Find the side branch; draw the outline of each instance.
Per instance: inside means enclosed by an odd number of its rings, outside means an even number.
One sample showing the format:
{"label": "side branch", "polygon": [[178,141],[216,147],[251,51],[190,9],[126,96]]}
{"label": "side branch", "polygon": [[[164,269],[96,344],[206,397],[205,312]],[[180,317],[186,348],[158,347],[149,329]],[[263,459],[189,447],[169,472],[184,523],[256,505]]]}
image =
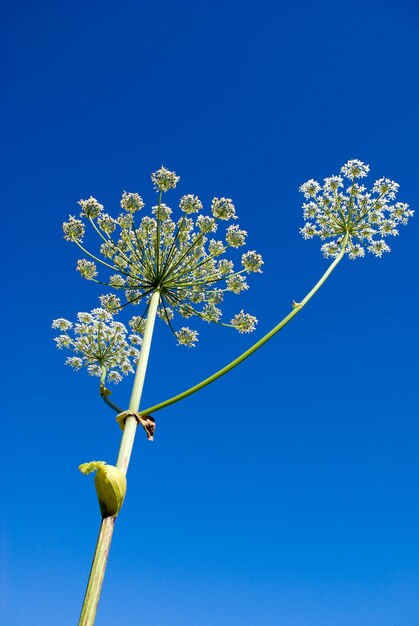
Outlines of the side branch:
{"label": "side branch", "polygon": [[276,334],[296,316],[314,295],[327,279],[342,259],[344,255],[348,239],[348,235],[346,234],[341,245],[341,249],[338,255],[334,260],[320,279],[304,298],[300,303],[294,302],[292,311],[285,317],[272,329],[257,342],[233,361],[204,380],[183,392],[165,401],[140,411],[140,415],[149,415],[169,406],[185,398],[202,389],[227,373],[246,359],[255,352]]}

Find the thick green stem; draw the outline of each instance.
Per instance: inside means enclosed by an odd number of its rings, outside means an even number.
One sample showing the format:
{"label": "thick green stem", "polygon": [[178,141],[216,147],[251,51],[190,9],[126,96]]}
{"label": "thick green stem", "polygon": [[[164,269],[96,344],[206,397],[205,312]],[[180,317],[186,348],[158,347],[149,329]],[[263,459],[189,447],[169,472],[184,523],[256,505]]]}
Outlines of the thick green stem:
{"label": "thick green stem", "polygon": [[[139,362],[137,368],[129,406],[129,411],[138,412],[145,378],[154,326],[158,304],[160,300],[160,296],[159,292],[154,292],[150,302],[148,314],[144,333]],[[116,466],[126,474],[127,472],[135,436],[137,424],[135,417],[129,416],[126,420],[117,461]]]}
{"label": "thick green stem", "polygon": [[79,626],[89,626],[94,624],[96,612],[105,571],[113,533],[115,517],[107,517],[102,520],[91,570],[81,615],[80,617]]}
{"label": "thick green stem", "polygon": [[300,303],[294,303],[292,311],[285,317],[270,331],[251,347],[230,363],[196,385],[177,395],[165,401],[140,411],[141,415],[149,415],[169,406],[189,396],[205,387],[227,373],[246,359],[268,341],[296,316],[314,295],[327,279],[344,256],[349,234],[346,234],[343,240],[339,254],[334,260],[320,279],[304,298]]}
{"label": "thick green stem", "polygon": [[[103,518],[101,525],[89,579],[79,622],[79,626],[93,626],[108,558],[114,527],[115,517]],[[129,411],[138,412],[147,366],[157,309],[161,295],[156,290],[153,294],[150,302],[141,351],[134,382],[129,407]],[[120,447],[117,463],[117,467],[126,474],[128,467],[135,437],[137,423],[134,417],[130,416],[126,421]]]}

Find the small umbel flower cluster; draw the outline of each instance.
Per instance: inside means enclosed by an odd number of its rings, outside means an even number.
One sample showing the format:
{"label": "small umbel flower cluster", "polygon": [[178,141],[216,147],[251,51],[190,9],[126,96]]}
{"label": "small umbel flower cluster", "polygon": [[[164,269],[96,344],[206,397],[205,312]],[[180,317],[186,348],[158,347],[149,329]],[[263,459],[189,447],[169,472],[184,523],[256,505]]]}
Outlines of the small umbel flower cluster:
{"label": "small umbel flower cluster", "polygon": [[391,250],[384,238],[399,235],[399,225],[406,225],[413,213],[408,204],[395,201],[399,185],[390,179],[382,178],[376,180],[370,191],[356,180],[367,177],[370,167],[359,160],[350,160],[341,169],[340,174],[325,178],[323,185],[312,179],[303,184],[300,189],[307,201],[303,204],[304,218],[306,222],[300,231],[304,239],[310,239],[316,236],[328,241],[321,247],[324,257],[337,257],[345,240],[347,241],[345,251],[351,259],[364,257],[367,250],[378,257]]}
{"label": "small umbel flower cluster", "polygon": [[74,352],[77,356],[68,357],[65,362],[76,370],[86,367],[90,375],[100,377],[104,384],[106,376],[109,382],[117,383],[122,380],[122,375],[126,375],[134,371],[132,364],[137,362],[139,357],[139,349],[135,346],[141,346],[142,338],[134,332],[128,336],[128,331],[124,324],[114,321],[112,313],[102,308],[96,308],[90,313],[77,313],[78,323],[73,323],[63,318],[55,319],[52,324],[52,328],[62,332],[55,340],[58,349],[68,349]]}
{"label": "small umbel flower cluster", "polygon": [[[213,198],[209,216],[202,213],[203,205],[200,199],[192,194],[183,195],[179,201],[180,217],[174,220],[172,209],[162,201],[163,194],[176,187],[180,177],[163,167],[150,177],[159,197],[150,214],[138,220],[136,215],[144,206],[144,200],[136,193],[124,192],[120,203],[122,211],[116,218],[109,215],[95,198],[80,201],[81,212],[79,217],[72,216],[63,224],[64,238],[76,244],[86,256],[78,261],[77,269],[84,278],[109,287],[123,293],[124,297],[111,294],[102,297],[102,307],[112,314],[128,304],[146,304],[143,315],[137,319],[136,326],[146,315],[148,304],[153,293],[158,291],[160,296],[158,315],[174,332],[179,345],[194,346],[198,338],[198,332],[185,326],[175,331],[171,323],[176,313],[185,318],[196,316],[207,322],[212,322],[235,328],[241,333],[253,332],[258,321],[255,317],[241,311],[227,323],[221,322],[222,312],[219,307],[227,291],[237,295],[249,288],[246,278],[248,274],[262,272],[262,256],[252,249],[241,253],[240,268],[236,269],[233,261],[225,254],[245,246],[247,232],[238,226],[235,206],[230,198]],[[91,254],[83,244],[87,222],[101,241],[99,253]],[[99,278],[98,263],[107,273]],[[219,232],[222,223],[227,224],[224,233]]]}

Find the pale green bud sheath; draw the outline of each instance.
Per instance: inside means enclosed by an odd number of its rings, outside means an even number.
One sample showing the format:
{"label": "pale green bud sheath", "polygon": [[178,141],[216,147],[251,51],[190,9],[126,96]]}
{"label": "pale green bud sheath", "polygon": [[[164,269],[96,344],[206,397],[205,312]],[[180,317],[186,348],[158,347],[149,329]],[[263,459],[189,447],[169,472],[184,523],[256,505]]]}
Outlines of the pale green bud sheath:
{"label": "pale green bud sheath", "polygon": [[[95,552],[79,623],[79,626],[93,626],[101,591],[115,523],[115,516],[109,516],[102,520]],[[153,332],[157,309],[160,299],[159,291],[155,291],[150,300],[144,335],[137,367],[129,407],[129,411],[138,412],[145,379]],[[133,416],[129,416],[126,420],[116,466],[123,474],[127,473],[136,432],[137,422]]]}

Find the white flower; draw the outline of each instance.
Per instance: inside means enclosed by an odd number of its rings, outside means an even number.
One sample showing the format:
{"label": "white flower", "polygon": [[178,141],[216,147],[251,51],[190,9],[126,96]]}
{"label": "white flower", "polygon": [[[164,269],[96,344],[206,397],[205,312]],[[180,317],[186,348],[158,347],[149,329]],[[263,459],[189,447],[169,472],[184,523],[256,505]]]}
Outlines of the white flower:
{"label": "white flower", "polygon": [[219,309],[212,302],[206,304],[203,309],[203,319],[208,322],[213,322],[217,323],[219,320],[222,314],[221,310]]}
{"label": "white flower", "polygon": [[156,216],[157,220],[161,220],[161,222],[166,222],[169,220],[170,216],[172,213],[172,209],[162,202],[161,204],[152,207],[152,213]]}
{"label": "white flower", "polygon": [[300,228],[300,232],[304,239],[309,239],[313,238],[317,233],[318,235],[315,225],[311,223],[307,222],[304,226],[304,227]]}
{"label": "white flower", "polygon": [[362,178],[368,175],[369,166],[358,160],[350,160],[341,169],[341,173],[351,181],[345,190],[342,176],[333,176],[325,179],[324,189],[311,180],[300,187],[306,198],[311,197],[310,202],[303,204],[303,215],[306,222],[300,231],[304,239],[310,239],[318,235],[322,240],[328,240],[321,248],[324,256],[333,258],[339,255],[344,239],[346,242],[345,252],[351,259],[362,258],[365,254],[365,249],[379,257],[391,250],[382,238],[397,235],[399,223],[405,225],[414,212],[404,203],[391,204],[396,195],[399,185],[388,178],[381,178],[374,183],[371,191],[367,191],[366,187],[355,182],[354,178]]}
{"label": "white flower", "polygon": [[331,242],[324,244],[321,248],[321,250],[325,258],[334,258],[338,256],[340,249],[340,245],[336,242]]}
{"label": "white flower", "polygon": [[227,278],[227,290],[232,292],[238,295],[241,291],[249,289],[249,287],[244,277],[240,275],[234,275]]}
{"label": "white flower", "polygon": [[85,228],[83,222],[70,215],[68,222],[64,222],[63,225],[64,238],[69,241],[78,242],[82,242],[85,231]]}
{"label": "white flower", "polygon": [[83,312],[79,312],[77,315],[77,318],[80,323],[85,324],[89,324],[93,323],[94,318],[93,317],[90,313]]}
{"label": "white flower", "polygon": [[365,256],[365,250],[360,244],[356,244],[354,245],[353,245],[350,252],[349,253],[349,258],[353,259],[357,258],[361,258]]}
{"label": "white flower", "polygon": [[[108,381],[117,384],[122,380],[122,376],[117,371],[113,370],[108,374]],[[126,374],[129,372],[125,371],[124,370],[124,374]]]}
{"label": "white flower", "polygon": [[159,307],[157,311],[157,314],[161,320],[162,319],[166,324],[169,324],[172,319],[174,318],[174,314],[173,310],[169,307]]}
{"label": "white flower", "polygon": [[368,248],[375,256],[380,257],[386,252],[390,252],[390,248],[386,243],[384,240],[379,240],[377,241],[373,241],[371,245]]}
{"label": "white flower", "polygon": [[255,251],[249,251],[242,255],[241,261],[244,268],[248,273],[256,272],[261,273],[262,271],[261,267],[264,263],[262,256]]}
{"label": "white flower", "polygon": [[111,313],[116,313],[121,307],[121,301],[118,297],[113,294],[106,294],[108,295],[103,295],[99,297],[101,306],[103,308],[107,311]]}
{"label": "white flower", "polygon": [[198,332],[194,331],[187,327],[182,327],[180,330],[175,332],[176,337],[178,340],[178,345],[184,345],[188,347],[194,347],[196,342],[198,341]]}
{"label": "white flower", "polygon": [[99,203],[96,199],[91,196],[88,200],[81,200],[77,203],[82,207],[81,217],[85,216],[91,219],[93,219],[99,216],[103,210],[103,205]]}
{"label": "white flower", "polygon": [[343,187],[343,180],[341,176],[330,176],[332,177],[325,178],[324,181],[324,190],[333,192],[337,191],[340,187]]}
{"label": "white flower", "polygon": [[217,228],[216,220],[209,216],[199,215],[196,220],[196,225],[202,233],[214,232],[218,229]]}
{"label": "white flower", "polygon": [[[136,362],[139,357],[139,350],[134,346],[141,345],[141,338],[136,334],[131,334],[127,339],[127,330],[123,323],[114,321],[111,313],[102,308],[97,308],[89,313],[82,312],[77,314],[78,322],[74,325],[70,322],[62,318],[53,321],[53,327],[66,333],[55,338],[56,345],[59,349],[66,348],[77,354],[66,359],[66,364],[77,370],[86,367],[90,375],[101,377],[104,370],[110,382],[118,383],[122,378],[121,374],[125,375],[133,371],[132,362]],[[73,330],[72,335],[67,331]]]}
{"label": "white flower", "polygon": [[305,194],[304,195],[306,199],[311,198],[317,197],[316,196],[321,189],[321,187],[319,183],[313,179],[311,179],[308,181],[300,186],[300,191]]}
{"label": "white flower", "polygon": [[79,271],[82,276],[88,280],[94,279],[98,274],[96,265],[94,262],[82,259],[77,262],[77,267],[75,268]]}
{"label": "white flower", "polygon": [[177,182],[181,179],[173,172],[168,170],[162,166],[160,169],[152,174],[151,177],[155,190],[165,192],[176,187]]}
{"label": "white flower", "polygon": [[386,196],[387,198],[392,200],[394,199],[399,188],[399,184],[389,179],[385,178],[381,178],[375,182],[372,191],[377,193],[382,196]]}
{"label": "white flower", "polygon": [[191,195],[193,194],[189,194],[183,196],[180,201],[179,207],[184,213],[189,214],[199,212],[203,207],[202,203],[197,196]]}
{"label": "white flower", "polygon": [[109,277],[109,285],[117,289],[120,289],[126,286],[126,281],[121,275],[117,274],[116,274]]}
{"label": "white flower", "polygon": [[[123,211],[116,217],[103,213],[103,207],[92,198],[83,202],[83,217],[92,223],[93,229],[100,237],[100,252],[89,253],[80,243],[84,234],[84,223],[71,217],[65,228],[65,237],[77,244],[89,258],[78,260],[77,269],[83,277],[118,290],[118,295],[108,294],[101,296],[101,312],[91,312],[95,319],[109,324],[115,311],[129,304],[144,305],[143,316],[134,316],[129,323],[134,333],[142,333],[148,304],[153,292],[158,291],[160,295],[158,315],[176,335],[179,345],[194,345],[197,340],[197,332],[187,328],[176,331],[176,313],[185,318],[197,317],[208,322],[221,323],[221,304],[228,291],[238,294],[249,288],[243,273],[261,272],[262,256],[252,249],[239,256],[232,250],[245,245],[247,232],[236,225],[225,226],[225,222],[236,218],[236,211],[231,198],[213,198],[210,215],[202,214],[202,203],[196,195],[189,194],[181,197],[179,207],[182,213],[176,219],[171,208],[162,202],[160,193],[158,204],[152,206],[151,215],[138,216],[138,212],[145,206],[142,197],[136,193],[123,192],[121,203]],[[155,190],[162,192],[175,187],[179,179],[176,174],[163,167],[151,175]],[[241,262],[242,269],[236,270],[234,259],[227,258],[227,254],[238,257],[236,261]],[[79,333],[92,333],[92,322],[86,319],[87,328]],[[99,372],[93,362],[90,373]],[[99,263],[106,276],[98,274]],[[217,230],[218,239],[211,238]],[[127,365],[119,369],[124,373]]]}
{"label": "white flower", "polygon": [[362,178],[367,176],[370,168],[370,166],[357,159],[353,159],[348,161],[341,169],[341,173],[346,177],[351,180],[358,178]]}
{"label": "white flower", "polygon": [[398,202],[394,205],[389,207],[390,214],[392,219],[394,219],[396,223],[400,223],[406,225],[409,218],[413,216],[414,211],[409,209],[409,205],[405,203]]}
{"label": "white flower", "polygon": [[130,342],[133,346],[141,346],[142,344],[142,339],[139,335],[135,334],[130,334],[128,338]]}
{"label": "white flower", "polygon": [[77,357],[67,357],[65,364],[69,365],[74,369],[77,371],[81,369],[83,365],[83,361],[81,358]]}
{"label": "white flower", "polygon": [[62,331],[66,331],[72,328],[73,324],[69,321],[63,318],[57,318],[59,319],[55,319],[52,323],[52,328],[54,329],[58,329]]}
{"label": "white flower", "polygon": [[234,204],[230,198],[223,198],[213,198],[211,209],[214,216],[216,218],[224,220],[236,219],[235,210]]}
{"label": "white flower", "polygon": [[240,247],[245,244],[246,237],[248,232],[240,229],[238,225],[232,225],[228,227],[226,234],[226,240],[229,246],[236,248]]}
{"label": "white flower", "polygon": [[124,191],[122,197],[120,204],[122,208],[129,212],[129,213],[133,213],[143,208],[144,207],[144,203],[141,197],[136,193],[128,193]]}
{"label": "white flower", "polygon": [[246,313],[242,310],[241,312],[235,315],[231,322],[232,326],[236,328],[240,333],[248,333],[254,331],[257,323],[256,317]]}
{"label": "white flower", "polygon": [[226,249],[226,248],[225,244],[221,241],[214,240],[210,240],[208,247],[209,254],[212,256],[218,256],[224,253]]}
{"label": "white flower", "polygon": [[97,222],[100,229],[104,232],[109,235],[113,233],[116,229],[117,223],[112,217],[107,214],[102,213],[98,218]]}

